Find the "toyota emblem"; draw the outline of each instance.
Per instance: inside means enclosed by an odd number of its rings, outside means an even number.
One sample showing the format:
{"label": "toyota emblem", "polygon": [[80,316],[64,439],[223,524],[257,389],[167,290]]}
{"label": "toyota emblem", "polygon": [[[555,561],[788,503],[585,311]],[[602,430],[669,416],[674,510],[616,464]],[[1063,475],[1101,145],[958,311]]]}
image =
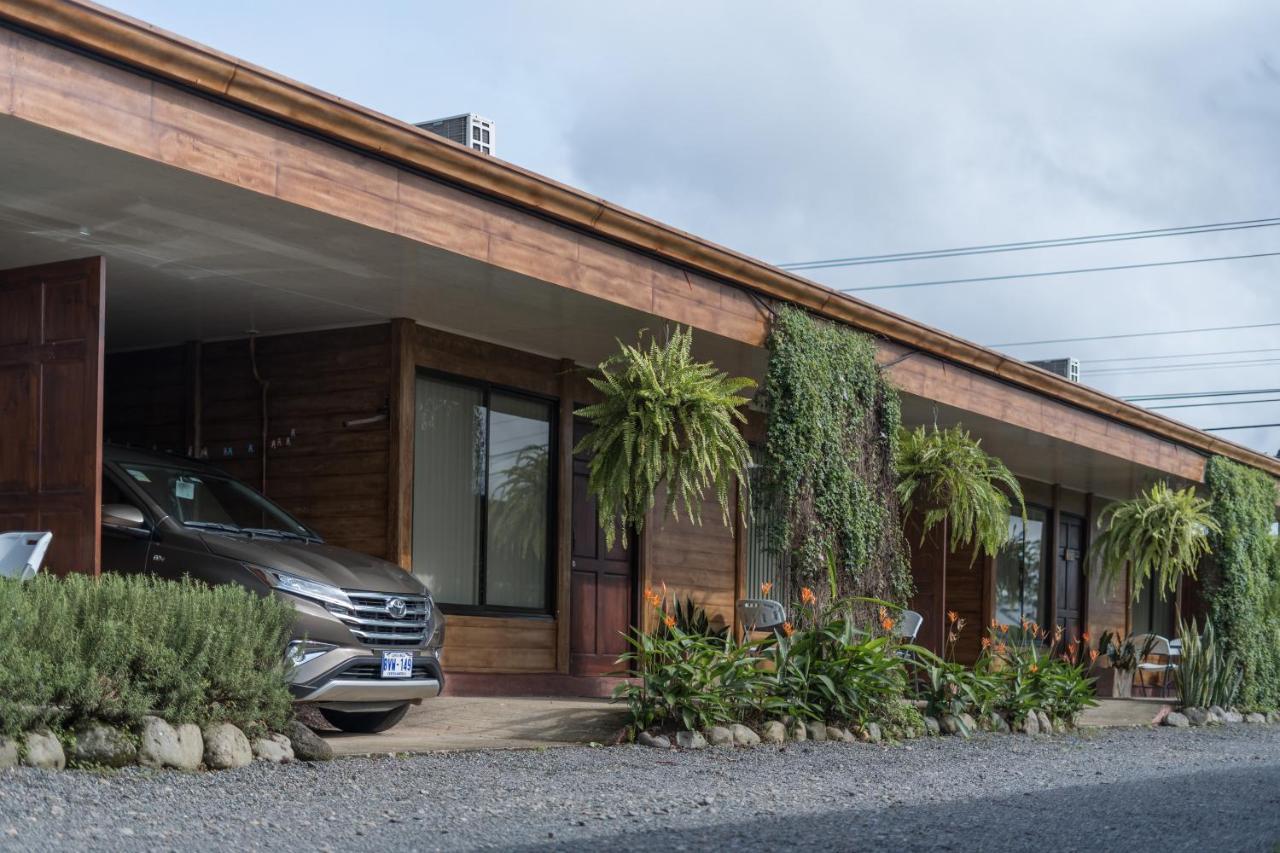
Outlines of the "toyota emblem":
{"label": "toyota emblem", "polygon": [[386,604],[386,608],[390,616],[397,619],[405,617],[407,610],[407,604],[405,600],[401,598],[390,598]]}

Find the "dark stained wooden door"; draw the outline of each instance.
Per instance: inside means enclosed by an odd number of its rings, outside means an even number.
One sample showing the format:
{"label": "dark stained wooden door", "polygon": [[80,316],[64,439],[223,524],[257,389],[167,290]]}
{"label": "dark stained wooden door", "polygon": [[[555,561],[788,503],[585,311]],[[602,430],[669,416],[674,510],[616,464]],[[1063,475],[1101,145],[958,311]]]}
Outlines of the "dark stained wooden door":
{"label": "dark stained wooden door", "polygon": [[[634,588],[634,562],[629,549],[624,549],[618,540],[612,549],[606,547],[604,531],[600,527],[596,504],[587,487],[589,458],[576,455],[573,462],[572,552],[570,618],[570,673],[576,675],[603,675],[619,670],[615,659],[627,649],[625,636],[632,623]],[[575,423],[575,446],[586,432],[584,425]]]}
{"label": "dark stained wooden door", "polygon": [[102,357],[105,290],[104,259],[91,258],[0,272],[0,530],[53,531],[54,537],[43,566],[58,575],[74,572],[98,573],[100,562],[100,490],[102,459]]}
{"label": "dark stained wooden door", "polygon": [[1082,598],[1084,586],[1083,571],[1084,519],[1073,515],[1061,513],[1057,535],[1057,560],[1055,573],[1056,623],[1063,628],[1068,643],[1078,641],[1082,630]]}

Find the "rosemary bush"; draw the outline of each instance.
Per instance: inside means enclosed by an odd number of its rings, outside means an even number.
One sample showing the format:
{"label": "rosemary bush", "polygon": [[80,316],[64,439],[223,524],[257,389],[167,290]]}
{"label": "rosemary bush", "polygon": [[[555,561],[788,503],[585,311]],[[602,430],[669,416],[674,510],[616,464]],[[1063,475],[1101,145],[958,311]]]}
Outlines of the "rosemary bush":
{"label": "rosemary bush", "polygon": [[1008,539],[1011,502],[1005,491],[1014,496],[1025,519],[1025,505],[1019,482],[1002,462],[982,450],[980,440],[974,439],[963,428],[939,429],[935,427],[929,430],[922,427],[903,431],[898,443],[896,462],[898,479],[896,491],[904,516],[919,508],[923,514],[921,542],[936,525],[948,521],[951,551],[956,551],[975,543],[970,562],[976,561],[979,551],[995,557]]}
{"label": "rosemary bush", "polygon": [[93,719],[130,727],[153,712],[174,723],[228,721],[250,730],[280,729],[292,714],[292,702],[286,683],[283,653],[294,619],[292,608],[272,597],[261,597],[234,585],[211,588],[188,582],[177,583],[144,576],[106,575],[98,579],[73,574],[62,579],[42,575],[26,582],[0,581],[0,732],[11,735],[43,725],[62,730]]}
{"label": "rosemary bush", "polygon": [[619,343],[620,351],[599,366],[600,376],[588,380],[603,396],[602,402],[579,409],[575,414],[591,421],[594,429],[578,444],[575,453],[591,453],[588,488],[598,501],[599,516],[611,548],[620,525],[624,545],[630,531],[641,532],[646,514],[654,505],[656,488],[664,482],[668,485],[667,512],[678,517],[680,505],[689,519],[701,524],[700,506],[707,489],[713,489],[722,509],[722,522],[730,525],[730,490],[736,478],[746,489],[750,452],[737,426],[746,419],[738,409],[748,401],[738,393],[756,384],[748,378],[731,378],[708,362],[696,362],[691,354],[692,330],[677,328],[665,344],[651,338],[648,349]]}

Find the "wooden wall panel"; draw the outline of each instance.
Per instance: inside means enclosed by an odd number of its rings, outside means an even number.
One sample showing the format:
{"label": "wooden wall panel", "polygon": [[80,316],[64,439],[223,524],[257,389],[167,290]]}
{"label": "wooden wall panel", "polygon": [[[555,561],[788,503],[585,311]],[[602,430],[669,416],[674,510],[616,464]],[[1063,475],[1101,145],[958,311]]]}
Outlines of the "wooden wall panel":
{"label": "wooden wall panel", "polygon": [[737,579],[737,566],[734,529],[722,523],[720,507],[713,494],[704,499],[702,505],[702,526],[683,518],[678,520],[664,516],[665,489],[660,489],[655,511],[646,527],[647,551],[646,582],[658,591],[664,582],[668,591],[668,602],[689,597],[706,609],[711,620],[719,625],[733,625]]}
{"label": "wooden wall panel", "polygon": [[187,360],[188,347],[180,345],[165,348],[107,354],[105,361],[104,394],[104,437],[106,441],[174,453],[188,453],[190,398],[191,392]]}
{"label": "wooden wall panel", "polygon": [[907,520],[906,531],[912,575],[917,590],[909,607],[925,617],[916,642],[942,655],[947,653],[946,642],[951,626],[948,614],[954,611],[966,624],[959,633],[954,652],[955,660],[970,664],[976,660],[980,652],[980,643],[990,617],[990,580],[992,561],[982,555],[970,565],[973,548],[950,552],[946,558],[944,571],[943,550],[946,545],[946,535],[943,526],[934,527],[922,541],[920,533],[920,520],[918,516]]}
{"label": "wooden wall panel", "polygon": [[556,671],[557,643],[556,621],[549,618],[503,618],[451,615],[447,619],[443,661],[446,672],[552,672]]}
{"label": "wooden wall panel", "polygon": [[958,551],[954,551],[948,556],[945,600],[947,613],[954,612],[966,623],[964,629],[959,633],[954,652],[955,660],[971,665],[979,657],[981,638],[985,633],[988,616],[987,598],[990,558],[980,556],[970,565],[973,549],[969,548]]}

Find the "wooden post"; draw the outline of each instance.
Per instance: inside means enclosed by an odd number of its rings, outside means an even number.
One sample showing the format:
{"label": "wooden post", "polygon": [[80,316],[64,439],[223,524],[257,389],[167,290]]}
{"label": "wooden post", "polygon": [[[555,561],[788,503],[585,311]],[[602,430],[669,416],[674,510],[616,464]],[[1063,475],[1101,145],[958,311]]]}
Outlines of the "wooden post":
{"label": "wooden post", "polygon": [[1094,573],[1093,568],[1088,562],[1088,555],[1091,544],[1093,524],[1094,495],[1091,491],[1085,494],[1085,519],[1081,545],[1081,555],[1080,559],[1082,574],[1080,611],[1080,623],[1082,632],[1091,632],[1090,620],[1090,611]]}
{"label": "wooden post", "polygon": [[389,450],[388,461],[387,557],[407,571],[412,571],[412,530],[416,379],[415,322],[409,319],[397,318],[390,322],[390,350],[391,370],[388,409]]}
{"label": "wooden post", "polygon": [[746,589],[747,559],[747,520],[742,511],[743,490],[741,482],[737,482],[734,494],[733,520],[735,536],[735,577],[733,607],[730,619],[730,630],[733,637],[741,637],[737,611],[737,602],[743,598],[757,596],[757,591]]}
{"label": "wooden post", "polygon": [[1057,625],[1058,611],[1057,603],[1058,559],[1060,532],[1060,486],[1056,483],[1051,486],[1051,507],[1049,515],[1049,531],[1047,553],[1044,557],[1045,611],[1041,619],[1041,627],[1051,633]]}
{"label": "wooden post", "polygon": [[573,494],[574,396],[573,373],[575,366],[573,360],[563,359],[559,363],[559,392],[557,476],[556,560],[555,564],[556,614],[556,653],[557,671],[566,674],[570,672],[570,634],[572,579]]}

